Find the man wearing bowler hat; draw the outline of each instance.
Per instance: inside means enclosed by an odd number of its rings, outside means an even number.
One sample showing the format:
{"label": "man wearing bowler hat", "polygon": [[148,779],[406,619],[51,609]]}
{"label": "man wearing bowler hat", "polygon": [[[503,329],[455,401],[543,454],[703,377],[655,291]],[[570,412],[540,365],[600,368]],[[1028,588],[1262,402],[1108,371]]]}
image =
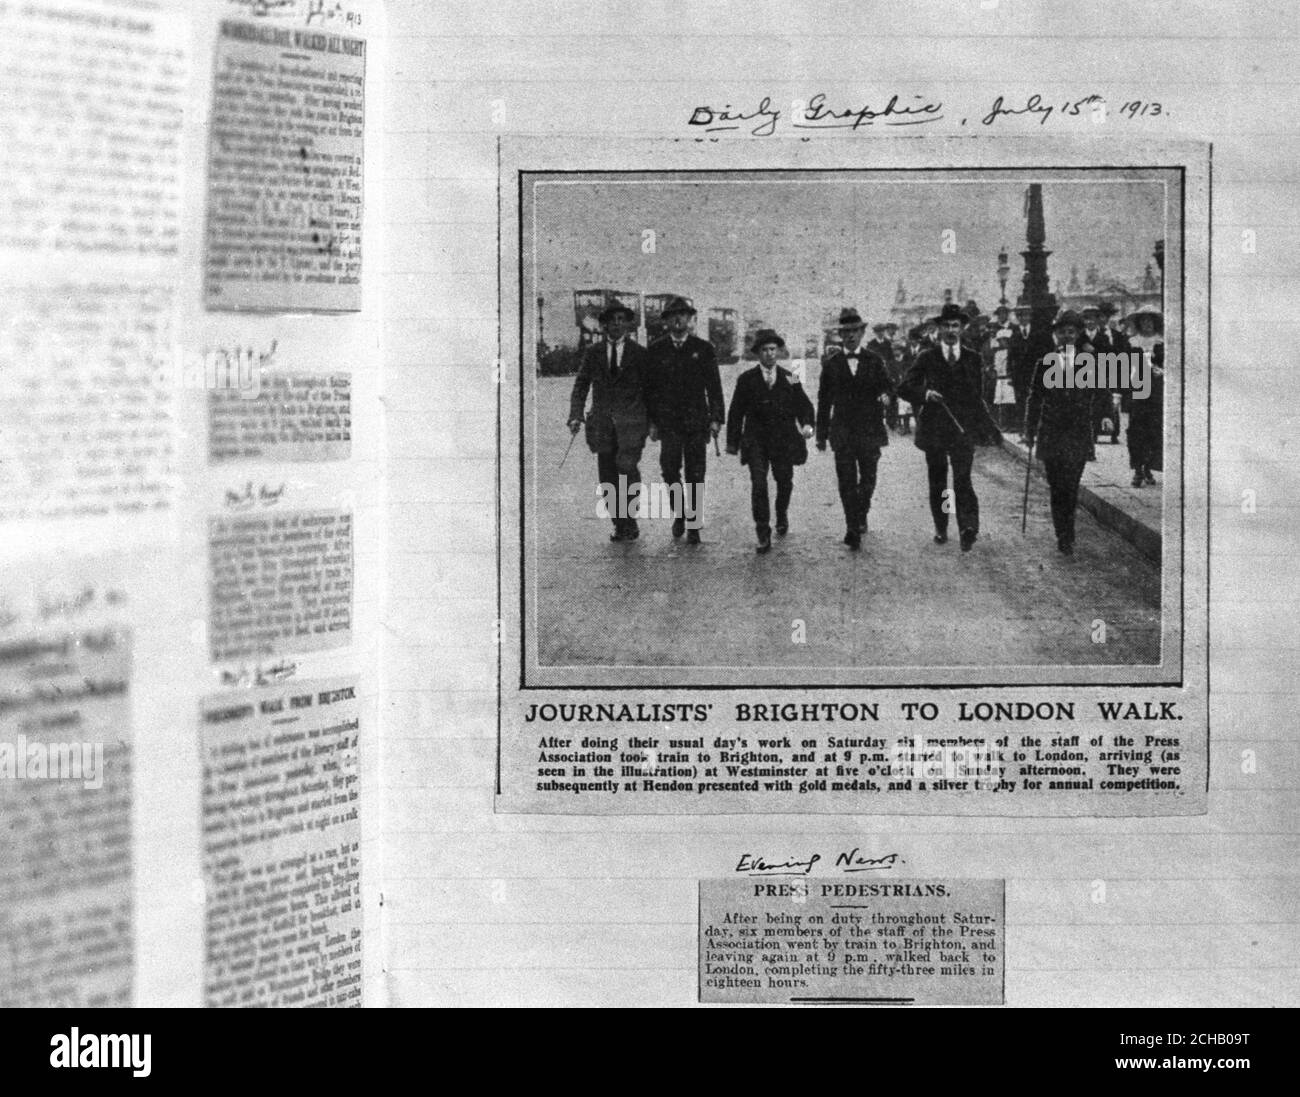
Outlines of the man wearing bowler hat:
{"label": "man wearing bowler hat", "polygon": [[888,444],[888,432],[882,418],[882,409],[890,404],[893,389],[884,361],[871,351],[872,343],[865,348],[859,345],[865,325],[856,310],[848,307],[840,314],[839,327],[843,340],[842,346],[830,348],[823,359],[818,391],[816,433],[818,451],[825,451],[828,441],[833,451],[838,488],[846,520],[845,544],[856,551],[867,528],[867,517],[875,487],[877,467],[882,447]]}
{"label": "man wearing bowler hat", "polygon": [[[1026,423],[1027,438],[1043,462],[1049,487],[1051,512],[1059,551],[1065,555],[1072,555],[1075,541],[1075,519],[1080,481],[1087,462],[1095,459],[1095,405],[1110,394],[1104,389],[1061,385],[1064,376],[1075,377],[1076,355],[1083,352],[1096,353],[1084,333],[1084,321],[1076,312],[1062,311],[1053,324],[1055,359],[1050,354],[1038,363],[1033,385],[1028,396]],[[1060,366],[1055,376],[1056,383],[1049,384],[1053,364]]]}
{"label": "man wearing bowler hat", "polygon": [[771,516],[768,488],[769,468],[777,487],[775,506],[777,535],[784,535],[789,529],[788,513],[792,492],[794,466],[804,464],[807,456],[806,439],[813,435],[814,411],[810,401],[793,373],[777,365],[777,357],[786,344],[776,332],[765,328],[755,336],[753,347],[760,364],[739,375],[728,415],[727,453],[738,454],[750,471],[752,513],[758,541],[756,551],[761,555],[771,550]]}
{"label": "man wearing bowler hat", "polygon": [[[664,484],[669,486],[677,509],[672,528],[673,538],[679,538],[685,530],[688,544],[699,544],[708,442],[717,437],[724,421],[724,402],[718,365],[712,344],[688,332],[696,310],[682,297],[671,298],[661,315],[668,332],[649,345],[650,373],[649,403],[660,447],[660,467]],[[686,530],[688,514],[691,528]]]}
{"label": "man wearing bowler hat", "polygon": [[[585,422],[588,447],[596,454],[602,495],[614,526],[610,539],[617,542],[634,540],[640,535],[632,497],[639,494],[640,478],[638,464],[651,422],[646,396],[649,363],[646,350],[627,336],[637,322],[631,308],[613,303],[598,315],[605,337],[585,350],[572,392],[568,427],[574,435]],[[583,416],[589,390],[592,396],[591,411]]]}
{"label": "man wearing bowler hat", "polygon": [[945,544],[948,538],[948,508],[946,498],[949,464],[952,468],[952,491],[962,550],[970,551],[979,533],[979,503],[971,479],[975,445],[995,444],[1001,436],[981,401],[982,361],[978,352],[962,345],[962,333],[968,318],[959,306],[949,303],[935,321],[938,331],[938,344],[922,352],[912,364],[900,388],[900,395],[911,402],[917,412],[916,446],[925,452],[928,472],[930,506],[935,530],[934,543]]}

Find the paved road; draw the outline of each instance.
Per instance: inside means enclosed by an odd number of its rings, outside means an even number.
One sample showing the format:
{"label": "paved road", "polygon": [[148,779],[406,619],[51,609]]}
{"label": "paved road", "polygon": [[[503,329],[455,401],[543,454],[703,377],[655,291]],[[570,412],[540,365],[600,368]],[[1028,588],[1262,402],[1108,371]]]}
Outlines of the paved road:
{"label": "paved road", "polygon": [[[539,379],[540,467],[549,478],[539,485],[538,603],[540,665],[872,667],[1138,664],[1159,662],[1160,573],[1137,552],[1080,510],[1075,556],[1066,559],[1056,552],[1043,480],[1033,484],[1027,537],[1019,532],[1024,469],[998,448],[977,453],[974,480],[981,507],[981,537],[971,553],[961,553],[955,531],[947,546],[933,545],[923,456],[908,437],[893,435],[879,465],[878,485],[862,550],[854,553],[841,543],[844,531],[831,454],[810,449],[809,463],[796,470],[790,533],[765,556],[755,555],[747,470],[734,457],[710,455],[702,545],[672,540],[669,518],[643,520],[640,540],[626,544],[609,543],[610,522],[595,513],[595,459],[579,438],[563,470],[555,473],[569,436],[564,427],[571,379]],[[640,463],[643,479],[658,479],[659,446],[650,442]],[[728,402],[740,366],[722,368]],[[1092,626],[1097,618],[1106,622],[1106,644],[1093,643]],[[806,643],[793,643],[795,621],[804,622]],[[807,388],[815,401],[816,366]]]}

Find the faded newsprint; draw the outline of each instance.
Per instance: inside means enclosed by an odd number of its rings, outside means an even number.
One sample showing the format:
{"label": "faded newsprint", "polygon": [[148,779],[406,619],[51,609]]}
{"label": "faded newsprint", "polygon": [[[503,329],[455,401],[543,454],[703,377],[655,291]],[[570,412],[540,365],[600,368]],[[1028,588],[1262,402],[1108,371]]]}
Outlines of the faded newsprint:
{"label": "faded newsprint", "polygon": [[1127,815],[1204,812],[1207,768],[1207,148],[1196,144],[982,141],[873,142],[870,158],[809,145],[503,140],[500,194],[503,343],[500,395],[500,810],[581,813],[788,812]]}

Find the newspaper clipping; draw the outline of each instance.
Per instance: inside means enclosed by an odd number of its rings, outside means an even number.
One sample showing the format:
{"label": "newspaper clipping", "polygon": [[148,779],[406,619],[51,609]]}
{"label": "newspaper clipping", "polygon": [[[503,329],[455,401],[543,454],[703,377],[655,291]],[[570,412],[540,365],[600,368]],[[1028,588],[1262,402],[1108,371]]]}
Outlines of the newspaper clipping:
{"label": "newspaper clipping", "polygon": [[503,338],[500,404],[501,713],[499,807],[540,812],[919,812],[953,814],[1184,814],[1204,811],[1206,776],[1206,155],[1202,146],[1132,146],[1038,143],[874,143],[870,166],[843,166],[844,154],[810,146],[734,150],[691,143],[504,143],[501,185]]}

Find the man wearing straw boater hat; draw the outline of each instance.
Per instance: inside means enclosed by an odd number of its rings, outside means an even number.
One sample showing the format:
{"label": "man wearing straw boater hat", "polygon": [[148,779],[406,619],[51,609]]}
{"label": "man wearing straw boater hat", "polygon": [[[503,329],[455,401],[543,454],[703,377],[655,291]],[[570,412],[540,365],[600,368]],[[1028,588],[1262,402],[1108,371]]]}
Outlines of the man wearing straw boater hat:
{"label": "man wearing straw boater hat", "polygon": [[676,539],[687,531],[687,544],[699,544],[708,443],[717,437],[724,421],[724,402],[718,365],[712,344],[688,332],[696,310],[684,297],[673,297],[660,314],[669,332],[649,345],[650,379],[649,401],[660,445],[660,468],[664,484],[672,491],[676,509],[671,535]]}
{"label": "man wearing straw boater hat", "polygon": [[[981,401],[982,360],[978,352],[962,345],[962,333],[969,317],[957,304],[948,303],[934,322],[938,330],[938,344],[916,356],[898,392],[913,405],[917,412],[916,446],[926,453],[930,504],[936,545],[947,543],[949,509],[955,509],[962,550],[970,551],[979,533],[979,504],[971,479],[975,445],[995,445],[1001,436]],[[952,469],[952,508],[946,503],[949,465]]]}
{"label": "man wearing straw boater hat", "polygon": [[598,315],[605,337],[585,350],[572,392],[568,426],[574,436],[584,424],[584,410],[589,390],[592,395],[592,405],[585,417],[586,441],[597,457],[600,488],[615,529],[609,539],[616,542],[635,540],[640,535],[632,495],[639,495],[640,476],[638,464],[651,423],[646,397],[646,382],[649,366],[646,350],[627,336],[637,321],[630,307],[612,303]]}
{"label": "man wearing straw boater hat", "polygon": [[779,536],[788,532],[794,466],[804,464],[807,457],[806,439],[813,435],[814,409],[803,388],[791,372],[777,365],[778,354],[786,345],[774,330],[764,329],[757,333],[752,348],[759,358],[759,364],[739,375],[728,415],[727,453],[739,456],[750,472],[752,513],[758,541],[756,551],[762,555],[771,550],[771,514],[768,489],[768,472],[776,482],[776,530]]}
{"label": "man wearing straw boater hat", "polygon": [[838,319],[843,345],[830,348],[823,359],[818,391],[816,435],[818,451],[824,451],[829,443],[834,453],[836,476],[846,523],[845,544],[854,551],[860,547],[876,483],[877,467],[882,447],[888,444],[888,432],[882,418],[882,408],[890,403],[893,389],[884,362],[867,347],[859,346],[865,323],[854,308],[845,308]]}

